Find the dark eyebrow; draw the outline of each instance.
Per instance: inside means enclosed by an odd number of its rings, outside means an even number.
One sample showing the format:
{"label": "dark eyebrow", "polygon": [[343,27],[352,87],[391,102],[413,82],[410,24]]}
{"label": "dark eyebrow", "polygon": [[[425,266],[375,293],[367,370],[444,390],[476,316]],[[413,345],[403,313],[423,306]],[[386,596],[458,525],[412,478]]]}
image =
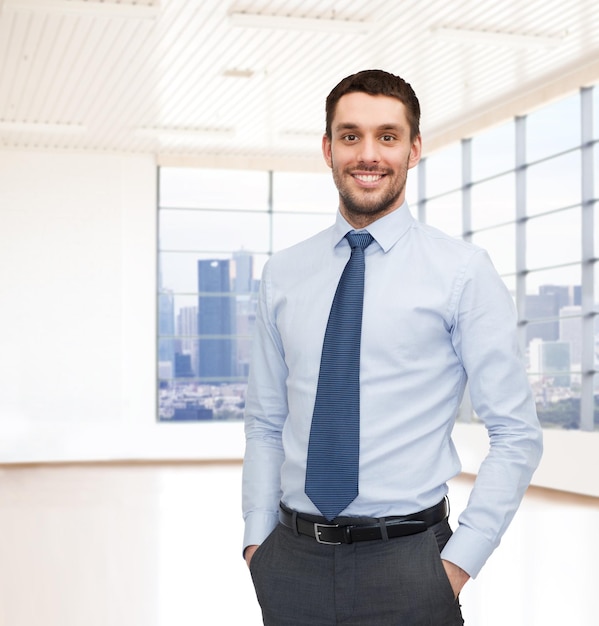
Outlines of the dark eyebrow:
{"label": "dark eyebrow", "polygon": [[358,125],[353,123],[341,123],[337,125],[336,124],[335,130],[338,132],[353,130],[354,130],[358,129]]}
{"label": "dark eyebrow", "polygon": [[[399,125],[391,123],[387,123],[382,125],[377,128],[378,131],[393,131],[399,134],[404,132],[403,127]],[[359,125],[354,123],[349,122],[347,123],[340,123],[335,127],[335,131],[339,132],[350,131],[354,131],[359,129]]]}

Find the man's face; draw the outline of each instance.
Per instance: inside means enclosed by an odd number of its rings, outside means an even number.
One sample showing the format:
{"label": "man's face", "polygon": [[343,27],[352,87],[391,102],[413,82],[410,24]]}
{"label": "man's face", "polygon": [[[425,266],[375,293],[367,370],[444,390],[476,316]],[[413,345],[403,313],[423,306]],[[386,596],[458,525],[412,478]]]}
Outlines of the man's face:
{"label": "man's face", "polygon": [[419,162],[421,153],[421,140],[419,136],[412,140],[404,106],[401,101],[393,97],[354,92],[342,96],[337,105],[331,126],[331,140],[325,134],[322,147],[325,160],[332,169],[333,177],[339,192],[341,213],[352,226],[362,228],[399,207],[404,202],[407,171]]}

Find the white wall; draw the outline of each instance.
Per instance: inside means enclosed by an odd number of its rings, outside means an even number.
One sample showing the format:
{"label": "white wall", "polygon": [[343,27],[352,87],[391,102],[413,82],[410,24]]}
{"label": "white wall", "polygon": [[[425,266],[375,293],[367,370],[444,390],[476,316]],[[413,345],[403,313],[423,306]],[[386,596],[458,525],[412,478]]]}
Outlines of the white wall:
{"label": "white wall", "polygon": [[156,424],[155,412],[156,164],[150,155],[74,154],[15,151],[0,151],[0,462],[83,459],[237,457],[242,453],[242,434],[238,424],[221,426]]}
{"label": "white wall", "polygon": [[[156,419],[155,345],[156,233],[156,163],[150,155],[80,154],[16,151],[0,151],[0,463],[127,459],[239,458],[243,452],[242,424],[157,424]],[[599,434],[547,431],[545,457],[535,479],[538,485],[599,495]],[[454,434],[467,472],[475,473],[488,445],[483,428],[459,424]]]}

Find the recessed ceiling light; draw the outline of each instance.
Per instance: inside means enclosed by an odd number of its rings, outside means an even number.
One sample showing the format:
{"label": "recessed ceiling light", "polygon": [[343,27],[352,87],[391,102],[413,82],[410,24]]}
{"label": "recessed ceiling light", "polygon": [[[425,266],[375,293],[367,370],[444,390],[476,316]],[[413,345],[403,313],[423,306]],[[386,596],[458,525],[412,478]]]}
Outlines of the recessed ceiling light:
{"label": "recessed ceiling light", "polygon": [[340,18],[314,18],[239,12],[233,12],[228,15],[231,26],[237,27],[311,31],[331,33],[341,33],[364,34],[369,33],[375,23],[370,21],[348,20]]}
{"label": "recessed ceiling light", "polygon": [[245,78],[243,79],[251,78],[255,73],[253,70],[249,69],[229,68],[231,69],[225,69],[222,74],[224,77],[231,78]]}
{"label": "recessed ceiling light", "polygon": [[20,122],[16,121],[6,121],[0,120],[0,131],[10,132],[56,134],[81,134],[87,132],[87,127],[79,124],[57,123]]}
{"label": "recessed ceiling light", "polygon": [[140,137],[157,139],[161,141],[206,139],[227,139],[235,136],[235,129],[227,127],[191,127],[187,128],[183,127],[141,127],[135,129],[135,134]]}
{"label": "recessed ceiling light", "polygon": [[466,43],[472,42],[495,46],[518,47],[555,47],[561,45],[568,36],[568,32],[565,31],[556,35],[549,35],[525,34],[512,32],[471,29],[458,27],[439,26],[430,29],[430,33],[436,38],[447,41],[452,41]]}
{"label": "recessed ceiling light", "polygon": [[98,17],[113,17],[139,19],[154,19],[159,15],[161,0],[147,0],[143,2],[136,0],[121,0],[117,2],[106,2],[102,0],[4,0],[3,5],[0,1],[3,11],[38,11],[44,13],[53,13],[83,15]]}

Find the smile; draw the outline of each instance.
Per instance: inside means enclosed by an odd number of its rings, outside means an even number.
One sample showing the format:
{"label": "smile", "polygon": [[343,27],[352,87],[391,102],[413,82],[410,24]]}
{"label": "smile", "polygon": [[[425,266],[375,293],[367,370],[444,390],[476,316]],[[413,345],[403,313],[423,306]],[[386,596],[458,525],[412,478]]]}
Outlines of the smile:
{"label": "smile", "polygon": [[354,174],[353,177],[358,180],[365,183],[373,183],[378,182],[384,176],[380,174]]}

